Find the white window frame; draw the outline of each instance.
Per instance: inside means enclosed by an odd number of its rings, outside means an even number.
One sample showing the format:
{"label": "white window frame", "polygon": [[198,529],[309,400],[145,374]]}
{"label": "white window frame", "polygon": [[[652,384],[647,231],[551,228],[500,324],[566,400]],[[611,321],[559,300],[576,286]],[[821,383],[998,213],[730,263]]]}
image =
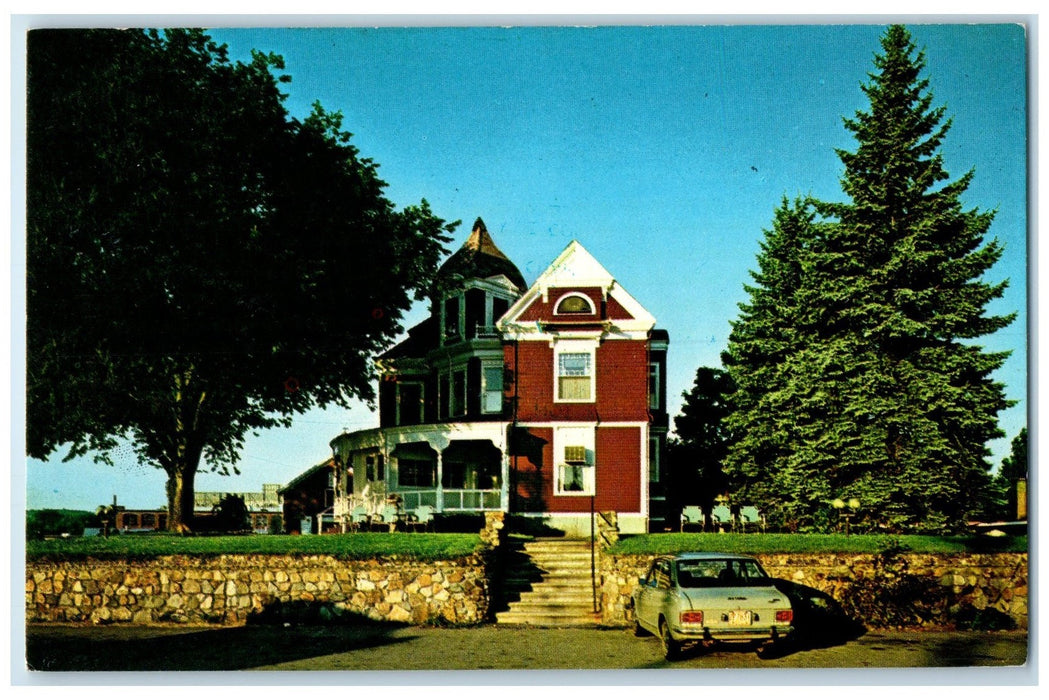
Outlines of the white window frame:
{"label": "white window frame", "polygon": [[482,361],[481,366],[481,398],[480,405],[481,413],[489,415],[498,414],[503,411],[503,397],[504,383],[501,378],[498,397],[498,405],[494,410],[489,408],[488,402],[489,396],[487,377],[487,371],[492,370],[498,370],[501,375],[505,371],[503,361]]}
{"label": "white window frame", "polygon": [[[596,403],[596,377],[597,373],[596,358],[597,342],[593,341],[566,340],[556,342],[554,347],[553,384],[553,399],[555,403]],[[561,363],[560,356],[573,354],[589,354],[589,374],[590,384],[588,397],[580,399],[562,398],[560,393]]]}
{"label": "white window frame", "polygon": [[[554,461],[555,465],[554,496],[577,496],[590,497],[596,494],[596,472],[595,429],[593,425],[585,426],[559,427],[554,430]],[[566,446],[581,446],[585,448],[586,462],[582,467],[582,490],[568,490],[564,488],[565,467],[569,466],[565,458]]]}
{"label": "white window frame", "polygon": [[[595,315],[597,312],[592,299],[586,295],[578,292],[569,292],[559,297],[553,304],[554,315],[573,317],[571,316],[578,316]],[[589,310],[586,312],[562,312],[558,311],[561,303],[570,297],[581,298],[586,302]]]}

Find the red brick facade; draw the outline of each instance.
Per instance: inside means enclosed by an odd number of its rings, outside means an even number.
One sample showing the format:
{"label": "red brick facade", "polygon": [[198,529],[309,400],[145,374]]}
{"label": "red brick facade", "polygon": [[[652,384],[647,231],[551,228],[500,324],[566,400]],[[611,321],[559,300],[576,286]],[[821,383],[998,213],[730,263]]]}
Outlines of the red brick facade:
{"label": "red brick facade", "polygon": [[[439,512],[500,508],[579,535],[588,530],[590,509],[617,512],[624,533],[663,528],[660,462],[666,434],[665,368],[667,335],[655,327],[655,319],[580,245],[573,241],[529,288],[510,283],[520,275],[496,247],[479,219],[468,243],[443,266],[439,276],[451,281],[433,301],[431,317],[408,332],[409,338],[383,355],[379,430],[343,435],[333,443],[343,466],[355,468],[336,479],[336,488],[352,484],[354,493],[395,493],[406,505],[433,504]],[[337,514],[362,498],[338,495]],[[389,465],[382,477],[366,468],[368,461]]]}

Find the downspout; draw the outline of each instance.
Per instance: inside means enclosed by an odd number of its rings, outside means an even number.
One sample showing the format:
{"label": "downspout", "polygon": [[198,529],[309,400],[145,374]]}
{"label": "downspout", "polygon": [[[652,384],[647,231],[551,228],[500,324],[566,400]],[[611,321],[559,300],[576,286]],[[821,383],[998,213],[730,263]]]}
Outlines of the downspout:
{"label": "downspout", "polygon": [[517,492],[517,479],[519,447],[518,442],[518,413],[519,391],[519,340],[515,335],[513,342],[514,348],[513,387],[514,385],[510,433],[508,444],[512,451],[512,468],[508,480],[507,515],[511,515],[513,511],[513,501]]}

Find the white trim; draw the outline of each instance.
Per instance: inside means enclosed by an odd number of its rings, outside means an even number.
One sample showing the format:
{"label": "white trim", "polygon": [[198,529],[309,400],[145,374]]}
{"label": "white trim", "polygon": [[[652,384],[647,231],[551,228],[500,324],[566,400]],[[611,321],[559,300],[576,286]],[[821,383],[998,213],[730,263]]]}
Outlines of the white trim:
{"label": "white trim", "polygon": [[647,421],[561,421],[539,422],[526,422],[522,421],[517,424],[521,428],[546,428],[569,427],[586,427],[591,426],[605,428],[639,428],[649,425]]}
{"label": "white trim", "polygon": [[[554,316],[561,316],[576,317],[580,316],[593,315],[597,314],[597,310],[592,299],[588,296],[578,291],[570,291],[561,295],[552,305]],[[579,298],[585,301],[589,311],[585,312],[559,312],[558,308],[567,298]]]}
{"label": "white trim", "polygon": [[[588,426],[562,426],[554,429],[553,436],[554,495],[558,497],[572,497],[583,496],[588,497],[596,495],[596,425]],[[583,469],[583,481],[580,485],[582,490],[563,490],[562,485],[562,468],[568,465],[565,458],[565,447],[570,446],[582,446],[586,449],[587,457],[586,463]]]}
{"label": "white trim", "polygon": [[550,288],[574,290],[585,288],[600,288],[605,299],[611,296],[632,316],[634,320],[615,320],[612,327],[622,332],[646,334],[655,327],[655,318],[615,280],[609,272],[577,241],[573,240],[538,278],[526,292],[512,304],[498,326],[507,339],[518,339],[524,333],[542,333],[537,322],[518,322],[517,318],[538,299],[547,302]]}
{"label": "white trim", "polygon": [[[480,365],[480,414],[485,415],[495,415],[503,412],[503,392],[505,388],[505,383],[502,376],[505,371],[505,367],[502,355],[497,359],[481,360]],[[486,369],[497,369],[500,373],[500,390],[499,407],[495,410],[487,410],[487,403],[488,395]]]}
{"label": "white trim", "polygon": [[[598,343],[598,338],[582,339],[563,339],[559,338],[552,344],[553,350],[553,400],[554,404],[561,403],[592,404],[597,402],[596,391],[597,361],[596,354]],[[567,354],[588,355],[589,359],[589,396],[584,399],[568,399],[560,397],[560,358]]]}
{"label": "white trim", "polygon": [[646,521],[650,518],[649,497],[648,465],[647,456],[649,445],[649,424],[645,423],[641,429],[640,442],[641,446],[640,455],[640,501],[639,506]]}
{"label": "white trim", "polygon": [[602,328],[597,330],[577,329],[568,330],[552,329],[549,324],[544,326],[541,321],[517,322],[507,321],[496,324],[504,340],[552,342],[561,338],[599,337],[603,340],[621,340],[648,341],[651,324],[628,321],[601,321]]}

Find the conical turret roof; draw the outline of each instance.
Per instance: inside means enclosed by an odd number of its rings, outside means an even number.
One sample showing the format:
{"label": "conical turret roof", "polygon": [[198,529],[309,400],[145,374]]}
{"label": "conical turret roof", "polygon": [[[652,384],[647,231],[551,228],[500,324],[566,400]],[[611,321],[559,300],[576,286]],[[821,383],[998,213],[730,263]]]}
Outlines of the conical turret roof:
{"label": "conical turret roof", "polygon": [[436,278],[438,288],[447,289],[457,286],[468,279],[497,277],[501,275],[507,278],[522,291],[528,288],[520,271],[496,245],[487,230],[483,220],[479,217],[475,222],[470,236],[460,249],[453,254],[439,269]]}

